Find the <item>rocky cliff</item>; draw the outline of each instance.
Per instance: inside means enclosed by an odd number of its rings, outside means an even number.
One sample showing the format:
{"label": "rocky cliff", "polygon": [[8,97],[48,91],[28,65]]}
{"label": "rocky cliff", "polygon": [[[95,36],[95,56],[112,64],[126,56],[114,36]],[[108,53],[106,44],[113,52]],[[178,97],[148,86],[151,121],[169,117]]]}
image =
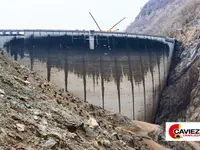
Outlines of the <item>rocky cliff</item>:
{"label": "rocky cliff", "polygon": [[[135,20],[127,29],[128,32],[134,32],[139,33],[160,35],[167,36],[176,37],[177,41],[177,45],[175,51],[169,76],[167,83],[160,97],[160,103],[155,120],[155,123],[162,124],[166,121],[200,121],[200,84],[199,80],[200,70],[199,71],[200,61],[199,57],[200,51],[200,0],[168,0],[170,1],[162,0],[149,0]],[[187,145],[186,147],[179,148],[181,147],[175,147],[175,149],[188,149]],[[167,143],[168,146],[173,143]]]}
{"label": "rocky cliff", "polygon": [[[175,55],[172,64],[170,75],[166,86],[161,96],[161,100],[157,115],[156,122],[162,122],[166,119],[168,120],[174,121],[178,119],[184,120],[179,113],[183,113],[182,110],[187,111],[194,93],[192,92],[198,84],[199,72],[199,54],[200,46],[199,42],[200,36],[200,0],[171,0],[167,1],[163,0],[150,0],[142,9],[140,13],[135,20],[127,29],[128,32],[134,32],[148,34],[152,34],[168,36],[174,37],[178,40],[177,45],[175,51]],[[174,119],[170,119],[169,114]],[[183,115],[185,119],[185,114]]]}

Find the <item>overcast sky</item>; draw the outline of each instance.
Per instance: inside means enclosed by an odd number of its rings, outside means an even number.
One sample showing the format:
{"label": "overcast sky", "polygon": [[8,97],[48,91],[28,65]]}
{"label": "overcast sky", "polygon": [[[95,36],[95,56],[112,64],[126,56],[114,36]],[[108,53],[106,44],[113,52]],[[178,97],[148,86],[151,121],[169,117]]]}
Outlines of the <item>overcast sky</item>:
{"label": "overcast sky", "polygon": [[98,29],[89,14],[91,12],[99,24],[102,30],[107,30],[113,25],[125,16],[127,18],[120,24],[114,29],[124,30],[135,18],[140,11],[140,8],[149,0],[0,0],[0,28],[3,29],[82,29],[86,30],[91,29],[98,30]]}

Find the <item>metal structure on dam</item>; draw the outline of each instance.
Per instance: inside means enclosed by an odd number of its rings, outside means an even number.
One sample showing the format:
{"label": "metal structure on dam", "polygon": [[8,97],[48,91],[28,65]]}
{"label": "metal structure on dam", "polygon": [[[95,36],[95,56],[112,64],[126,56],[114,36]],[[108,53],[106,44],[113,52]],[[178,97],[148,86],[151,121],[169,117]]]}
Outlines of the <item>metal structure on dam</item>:
{"label": "metal structure on dam", "polygon": [[[95,37],[112,37],[129,38],[135,38],[142,39],[153,40],[165,43],[169,45],[169,47],[173,49],[174,44],[175,40],[174,38],[165,37],[161,36],[150,35],[140,34],[129,33],[121,32],[101,32],[92,30],[88,31],[68,30],[31,30],[27,29],[21,30],[6,30],[0,29],[0,36],[18,36],[27,38],[28,37],[32,35],[36,37],[52,36],[56,36],[67,35],[72,37],[72,41],[74,37],[80,36],[84,36],[85,38],[85,40],[89,40],[90,48],[90,49],[94,49],[94,41]],[[98,38],[97,39],[98,41]]]}

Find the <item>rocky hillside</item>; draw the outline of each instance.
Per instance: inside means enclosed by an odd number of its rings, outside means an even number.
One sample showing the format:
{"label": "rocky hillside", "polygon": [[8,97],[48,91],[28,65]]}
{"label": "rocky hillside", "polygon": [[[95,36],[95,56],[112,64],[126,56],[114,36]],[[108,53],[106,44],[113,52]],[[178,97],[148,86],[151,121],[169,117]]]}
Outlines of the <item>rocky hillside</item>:
{"label": "rocky hillside", "polygon": [[149,0],[135,20],[127,29],[128,32],[134,32],[139,33],[161,35],[175,37],[178,41],[176,46],[174,59],[172,63],[172,69],[170,73],[169,79],[165,88],[160,98],[160,104],[157,115],[155,121],[160,124],[166,121],[200,121],[200,94],[199,77],[200,73],[199,71],[200,61],[199,57],[200,51],[200,0]]}
{"label": "rocky hillside", "polygon": [[197,25],[200,25],[200,0],[149,0],[149,1],[143,8],[140,13],[136,18],[134,22],[129,25],[126,32],[141,33],[160,35],[167,35],[176,36],[183,28],[188,27],[193,27]]}
{"label": "rocky hillside", "polygon": [[[160,99],[160,103],[155,120],[155,123],[164,125],[165,121],[173,121],[171,122],[180,121],[191,121],[200,122],[200,68],[199,70],[200,62],[200,57],[199,59],[200,51],[200,0],[149,0],[135,20],[127,29],[128,32],[159,35],[167,36],[176,37],[177,43],[172,64],[171,69],[167,83],[161,95]],[[166,145],[170,145],[173,143],[163,143]],[[181,149],[188,149],[187,146]],[[180,147],[176,147],[176,149],[180,149]],[[200,144],[196,144],[199,146]]]}

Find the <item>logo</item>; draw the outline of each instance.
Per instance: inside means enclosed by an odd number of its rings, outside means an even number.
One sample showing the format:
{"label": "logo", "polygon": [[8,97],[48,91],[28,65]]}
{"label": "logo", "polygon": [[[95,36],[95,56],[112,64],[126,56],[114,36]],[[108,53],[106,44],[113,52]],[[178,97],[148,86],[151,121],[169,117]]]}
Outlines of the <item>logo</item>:
{"label": "logo", "polygon": [[176,123],[170,122],[166,122],[166,141],[200,141],[200,122],[174,122]]}
{"label": "logo", "polygon": [[176,133],[177,130],[181,129],[181,124],[173,124],[169,129],[169,135],[174,139],[180,139],[181,137],[181,135]]}

